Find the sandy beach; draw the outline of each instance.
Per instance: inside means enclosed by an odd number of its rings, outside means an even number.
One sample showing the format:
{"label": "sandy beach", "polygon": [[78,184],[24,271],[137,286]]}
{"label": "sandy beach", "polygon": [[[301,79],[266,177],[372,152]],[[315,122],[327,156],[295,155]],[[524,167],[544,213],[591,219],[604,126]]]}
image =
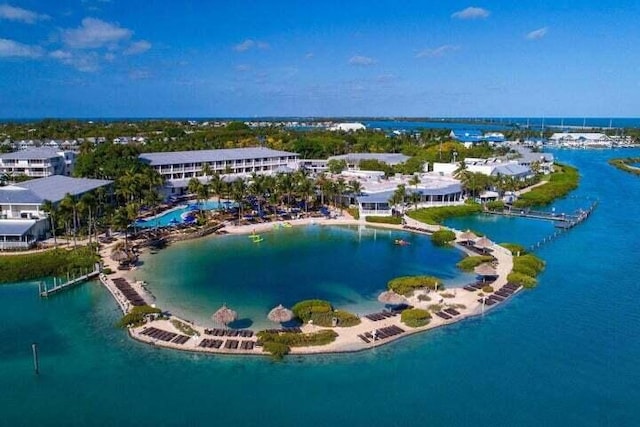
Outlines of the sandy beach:
{"label": "sandy beach", "polygon": [[[439,291],[419,291],[407,299],[407,303],[417,308],[428,309],[431,304],[440,304],[444,309],[453,308],[459,313],[446,319],[434,315],[426,326],[415,328],[408,327],[401,322],[400,315],[391,316],[375,321],[363,316],[360,324],[352,327],[325,328],[311,324],[300,326],[303,333],[316,332],[323,329],[333,329],[338,335],[332,343],[320,346],[292,347],[291,354],[314,354],[362,351],[396,341],[401,338],[458,322],[469,317],[481,315],[492,307],[484,306],[479,297],[479,292],[472,292],[459,288],[452,288]],[[139,341],[153,345],[184,351],[224,354],[269,355],[256,345],[257,339],[254,333],[249,337],[220,337],[205,333],[207,327],[189,322],[172,315],[169,319],[153,320],[141,326],[128,329],[130,336]],[[438,226],[428,226],[406,217],[406,226],[387,224],[372,224],[342,215],[334,219],[316,218],[308,218],[266,223],[245,225],[226,225],[224,229],[228,234],[246,234],[267,232],[278,226],[333,225],[361,225],[400,230],[422,233],[432,232],[442,228]],[[150,305],[155,304],[155,299],[143,282],[132,280],[135,270],[118,270],[118,263],[110,258],[110,253],[115,243],[102,247],[100,253],[105,266],[115,272],[109,275],[101,274],[100,281],[108,289],[125,314],[131,308],[127,299],[115,285],[114,279],[125,279],[140,296]],[[493,243],[489,248],[496,259],[494,263],[498,276],[492,286],[497,290],[507,283],[507,277],[514,265],[510,251]],[[186,324],[197,333],[189,338],[173,325],[172,320]],[[154,328],[174,335],[171,340],[157,339],[148,334]],[[203,340],[221,340],[219,348],[203,347]],[[381,339],[381,331],[395,327],[395,334]],[[475,254],[463,246],[455,244],[458,248],[471,255]],[[235,341],[236,348],[228,348],[232,343],[226,341]],[[251,349],[240,348],[247,344]],[[377,339],[365,339],[377,335]],[[462,232],[456,231],[458,238]],[[381,304],[380,312],[385,307]],[[162,307],[162,301],[158,305]]]}

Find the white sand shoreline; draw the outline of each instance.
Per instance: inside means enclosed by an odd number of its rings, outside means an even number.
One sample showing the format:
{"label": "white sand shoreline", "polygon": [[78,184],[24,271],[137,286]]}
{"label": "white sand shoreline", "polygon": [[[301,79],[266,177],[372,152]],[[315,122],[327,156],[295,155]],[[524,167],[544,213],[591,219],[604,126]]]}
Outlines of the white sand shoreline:
{"label": "white sand shoreline", "polygon": [[[314,355],[336,353],[355,353],[382,346],[406,337],[479,316],[483,313],[482,303],[478,302],[478,293],[455,288],[429,294],[433,301],[419,301],[417,295],[408,298],[408,303],[417,308],[426,308],[430,305],[441,302],[445,305],[454,306],[460,314],[446,320],[434,315],[427,325],[417,328],[411,328],[400,322],[400,315],[375,321],[362,316],[360,325],[343,328],[324,328],[312,325],[301,325],[302,332],[307,333],[314,332],[324,329],[331,329],[339,334],[332,343],[323,346],[291,347],[290,355]],[[152,338],[142,332],[151,327],[175,334],[183,335],[169,320],[154,320],[140,327],[128,329],[129,335],[138,341],[160,347],[199,353],[235,355],[270,355],[255,345],[256,337],[219,337],[205,334],[205,327],[184,320],[172,315],[170,319],[178,320],[191,326],[199,335],[190,338],[182,344]],[[236,235],[241,234],[260,233],[273,230],[274,225],[288,223],[292,226],[321,225],[360,225],[413,232],[433,232],[441,227],[430,226],[407,219],[407,226],[423,228],[423,230],[407,229],[400,225],[371,223],[342,217],[335,219],[313,218],[225,227],[228,234]],[[110,292],[124,313],[129,309],[127,300],[115,286],[113,279],[126,278],[132,286],[150,305],[153,301],[153,296],[138,282],[130,281],[133,272],[123,272],[117,269],[117,263],[109,258],[110,245],[101,249],[101,255],[105,263],[114,273],[108,276],[100,275],[100,281]],[[512,254],[506,249],[495,244],[490,248],[497,261],[498,278],[492,285],[496,290],[507,283],[506,277],[511,271],[513,265]],[[249,350],[223,348],[204,348],[199,345],[205,339],[224,340],[225,344],[230,340],[239,341],[252,341],[254,347]],[[366,343],[360,336],[371,333],[375,330],[393,326],[401,328],[403,332],[396,335]],[[485,306],[484,311],[488,311],[493,307],[503,305],[499,303],[491,307]],[[454,297],[444,298],[443,294],[453,293]],[[466,248],[456,245],[461,251]]]}

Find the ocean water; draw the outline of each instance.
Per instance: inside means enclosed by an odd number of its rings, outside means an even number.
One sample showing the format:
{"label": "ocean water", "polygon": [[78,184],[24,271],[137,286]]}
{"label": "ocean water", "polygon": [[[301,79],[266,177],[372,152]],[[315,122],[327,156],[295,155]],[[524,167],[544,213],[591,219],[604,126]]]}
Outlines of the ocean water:
{"label": "ocean water", "polygon": [[[640,290],[638,212],[639,178],[606,165],[607,157],[640,155],[637,150],[617,151],[557,151],[558,160],[578,166],[583,176],[581,186],[572,196],[578,200],[596,196],[601,203],[590,219],[537,252],[548,262],[537,288],[521,294],[483,318],[477,318],[364,353],[329,356],[293,357],[278,363],[265,358],[214,357],[167,351],[136,343],[111,325],[120,317],[116,306],[106,291],[96,284],[86,284],[47,300],[38,299],[36,283],[0,286],[0,425],[211,425],[324,426],[329,425],[386,426],[640,426],[640,307],[637,296]],[[497,241],[533,240],[549,231],[536,220],[521,224],[509,219],[490,222],[481,218],[467,224],[473,229],[494,233]],[[41,376],[33,373],[30,344],[35,340],[40,344]],[[517,240],[508,232],[518,227]]]}

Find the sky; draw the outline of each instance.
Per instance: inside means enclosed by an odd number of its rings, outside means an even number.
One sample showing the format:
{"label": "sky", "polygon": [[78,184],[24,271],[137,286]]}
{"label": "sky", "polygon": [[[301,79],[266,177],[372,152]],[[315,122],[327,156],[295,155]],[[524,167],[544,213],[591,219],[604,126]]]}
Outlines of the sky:
{"label": "sky", "polygon": [[279,116],[314,117],[338,116],[419,117],[639,117],[640,107],[640,3],[636,0],[591,1],[545,0],[515,2],[500,1],[328,0],[319,1],[209,0],[0,0],[0,118],[251,117]]}

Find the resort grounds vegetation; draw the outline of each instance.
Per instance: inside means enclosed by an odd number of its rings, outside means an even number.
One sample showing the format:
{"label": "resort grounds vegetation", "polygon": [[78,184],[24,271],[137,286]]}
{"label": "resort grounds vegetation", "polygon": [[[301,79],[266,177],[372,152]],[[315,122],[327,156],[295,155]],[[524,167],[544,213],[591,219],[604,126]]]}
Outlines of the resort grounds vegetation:
{"label": "resort grounds vegetation", "polygon": [[401,217],[393,216],[366,216],[366,222],[374,223],[389,224],[399,225],[402,224],[402,219]]}
{"label": "resort grounds vegetation", "polygon": [[521,195],[512,205],[517,208],[522,208],[534,206],[540,206],[547,205],[555,200],[564,196],[578,187],[580,176],[577,169],[567,165],[555,164],[556,171],[552,173],[547,183],[543,185],[534,188],[530,191]]}
{"label": "resort grounds vegetation", "polygon": [[627,158],[615,158],[608,161],[609,164],[623,171],[636,175],[640,176],[640,168],[632,166],[630,165],[639,164],[640,162],[640,157],[629,157]]}
{"label": "resort grounds vegetation", "polygon": [[95,264],[99,259],[93,247],[89,246],[85,246],[70,250],[64,249],[55,249],[36,253],[12,255],[8,255],[0,257],[0,283],[7,283],[24,281],[48,277],[66,277],[68,273],[71,277],[78,276],[94,269]]}
{"label": "resort grounds vegetation", "polygon": [[468,203],[463,205],[435,207],[429,208],[424,208],[408,212],[408,216],[411,218],[424,223],[434,225],[442,224],[442,222],[448,218],[457,217],[461,217],[476,214],[482,212],[482,207],[480,204],[472,203]]}
{"label": "resort grounds vegetation", "polygon": [[436,290],[442,285],[440,279],[430,276],[402,276],[390,280],[387,285],[389,290],[401,295],[410,296],[415,290],[427,288],[429,289]]}
{"label": "resort grounds vegetation", "polygon": [[475,267],[486,262],[490,262],[494,259],[490,256],[482,255],[476,256],[469,256],[464,258],[456,264],[459,269],[466,272],[470,272],[474,270]]}
{"label": "resort grounds vegetation", "polygon": [[294,305],[292,309],[294,315],[304,323],[312,321],[314,325],[325,327],[350,327],[360,324],[360,319],[355,314],[342,310],[334,310],[329,302],[321,300],[305,300]]}
{"label": "resort grounds vegetation", "polygon": [[526,254],[528,255],[517,256],[513,258],[513,267],[512,272],[507,276],[507,281],[519,284],[526,288],[531,288],[536,286],[537,282],[536,277],[544,268],[544,261],[532,254]]}
{"label": "resort grounds vegetation", "polygon": [[525,247],[519,244],[511,243],[500,243],[499,246],[501,246],[507,249],[515,256],[525,255],[526,251]]}
{"label": "resort grounds vegetation", "polygon": [[257,337],[262,344],[264,351],[271,353],[274,358],[279,359],[289,353],[291,347],[301,347],[326,345],[334,341],[338,334],[332,330],[322,330],[317,332],[307,334],[291,332],[281,332],[261,331],[257,333]]}
{"label": "resort grounds vegetation", "polygon": [[131,311],[122,317],[118,323],[117,326],[122,328],[130,326],[136,327],[142,325],[145,321],[145,316],[151,314],[160,314],[162,310],[146,305],[133,307]]}
{"label": "resort grounds vegetation", "polygon": [[359,209],[356,207],[349,207],[347,210],[347,211],[352,218],[353,216],[353,219],[358,220],[359,218]]}
{"label": "resort grounds vegetation", "polygon": [[189,336],[200,335],[196,330],[189,325],[179,320],[175,319],[171,319],[170,321],[173,326],[182,333]]}
{"label": "resort grounds vegetation", "polygon": [[431,315],[428,310],[413,308],[402,311],[401,316],[401,321],[407,326],[416,328],[427,325],[431,319]]}
{"label": "resort grounds vegetation", "polygon": [[490,293],[494,292],[494,288],[490,285],[486,285],[482,287],[482,292],[486,293]]}
{"label": "resort grounds vegetation", "polygon": [[456,237],[455,233],[451,230],[447,229],[443,229],[435,232],[431,235],[431,239],[433,243],[437,246],[445,246],[449,244],[454,241],[455,241]]}

